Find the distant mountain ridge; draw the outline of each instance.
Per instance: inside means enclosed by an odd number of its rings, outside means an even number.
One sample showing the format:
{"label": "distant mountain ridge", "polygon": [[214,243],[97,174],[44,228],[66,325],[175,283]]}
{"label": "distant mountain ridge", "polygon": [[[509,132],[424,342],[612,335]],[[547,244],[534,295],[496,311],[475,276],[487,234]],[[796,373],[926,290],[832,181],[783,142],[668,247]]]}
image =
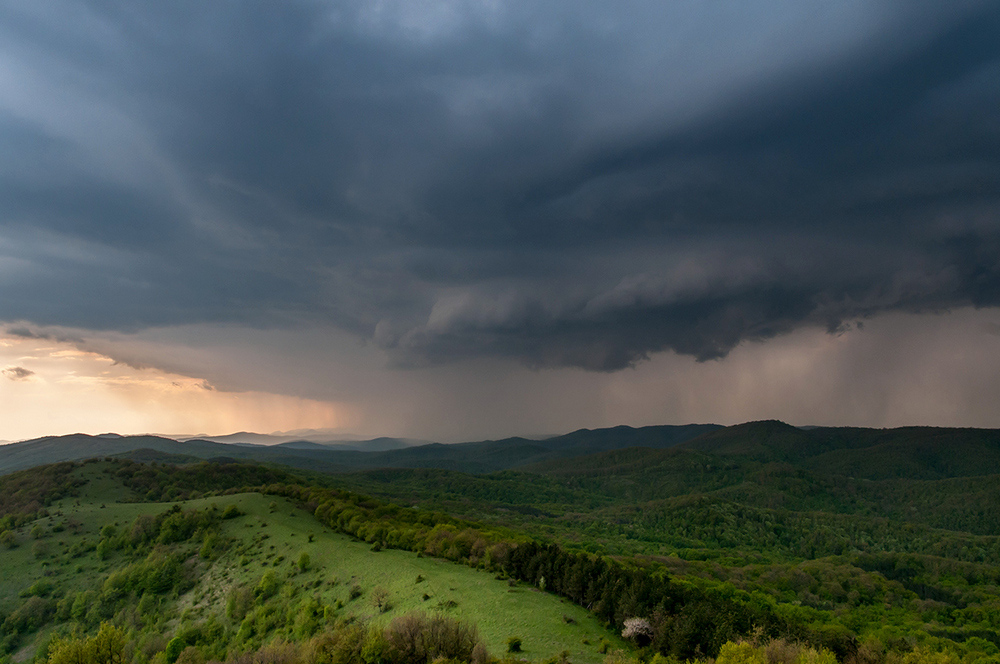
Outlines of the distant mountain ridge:
{"label": "distant mountain ridge", "polygon": [[358,436],[335,434],[325,430],[300,430],[291,432],[264,434],[244,431],[218,436],[199,435],[195,436],[162,436],[183,442],[194,441],[202,441],[230,444],[271,446],[304,443],[310,443],[324,447],[332,447],[340,449],[355,449],[365,451],[381,451],[431,443],[432,441],[413,439],[383,437],[368,439]]}
{"label": "distant mountain ridge", "polygon": [[826,475],[878,480],[902,477],[927,480],[1000,474],[1000,430],[921,427],[889,429],[818,427],[802,429],[777,421],[759,421],[724,427],[712,424],[584,429],[542,440],[516,437],[454,444],[428,443],[415,445],[413,440],[390,438],[328,443],[296,439],[269,445],[218,442],[204,439],[177,440],[161,436],[74,435],[43,438],[0,446],[0,474],[52,462],[118,455],[202,459],[223,458],[279,464],[320,472],[337,473],[376,469],[435,469],[481,474],[517,468],[531,472],[559,475],[647,474],[660,467],[674,474],[707,455],[728,463],[781,464]]}
{"label": "distant mountain ridge", "polygon": [[877,480],[906,477],[910,479],[931,480],[1000,474],[1000,430],[964,428],[908,427],[889,429],[874,429],[851,427],[812,427],[804,430],[779,421],[771,420],[746,423],[717,429],[683,442],[667,450],[629,450],[627,454],[608,452],[573,459],[571,464],[538,464],[529,469],[536,472],[566,474],[605,474],[614,467],[624,474],[640,467],[647,469],[663,465],[677,466],[681,455],[709,455],[764,464],[783,464],[828,475]]}
{"label": "distant mountain ridge", "polygon": [[667,448],[722,427],[710,425],[656,426],[637,428],[621,426],[608,429],[582,430],[542,440],[516,438],[451,444],[429,443],[418,445],[407,439],[385,438],[329,444],[293,440],[272,445],[218,442],[198,438],[180,441],[161,436],[93,436],[82,434],[41,438],[0,447],[0,473],[7,473],[41,464],[105,456],[123,455],[140,450],[147,456],[152,452],[167,455],[208,459],[221,457],[280,464],[322,472],[341,472],[378,468],[437,468],[475,473],[486,473],[556,459],[627,447],[644,446],[660,449]]}

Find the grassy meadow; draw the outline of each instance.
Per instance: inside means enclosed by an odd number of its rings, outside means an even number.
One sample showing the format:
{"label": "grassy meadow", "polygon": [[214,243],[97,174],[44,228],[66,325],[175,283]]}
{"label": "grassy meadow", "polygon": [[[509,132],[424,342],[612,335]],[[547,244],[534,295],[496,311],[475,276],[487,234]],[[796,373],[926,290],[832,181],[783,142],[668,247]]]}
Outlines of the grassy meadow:
{"label": "grassy meadow", "polygon": [[[392,618],[418,611],[444,614],[474,624],[491,654],[504,655],[509,637],[520,637],[524,659],[539,660],[568,651],[571,661],[585,663],[602,661],[607,648],[625,648],[627,644],[583,608],[527,585],[500,579],[480,570],[400,550],[372,550],[372,546],[329,530],[308,513],[283,498],[246,493],[167,503],[127,502],[136,498],[108,470],[106,465],[97,461],[74,470],[75,478],[87,481],[75,496],[61,498],[47,508],[49,514],[16,530],[16,547],[3,551],[5,572],[0,578],[0,608],[10,613],[26,595],[38,594],[55,598],[101,590],[100,582],[130,561],[124,552],[101,552],[96,545],[109,525],[116,531],[126,531],[139,517],[160,515],[178,506],[184,510],[223,510],[234,505],[242,515],[221,522],[218,536],[224,547],[207,559],[185,550],[185,565],[194,567],[194,586],[158,600],[158,620],[146,621],[145,631],[169,633],[210,620],[237,630],[240,626],[226,610],[235,589],[256,587],[269,572],[281,586],[280,596],[291,606],[311,602],[328,607],[327,619],[388,623]],[[48,634],[50,626],[14,654],[15,661],[27,659]]]}

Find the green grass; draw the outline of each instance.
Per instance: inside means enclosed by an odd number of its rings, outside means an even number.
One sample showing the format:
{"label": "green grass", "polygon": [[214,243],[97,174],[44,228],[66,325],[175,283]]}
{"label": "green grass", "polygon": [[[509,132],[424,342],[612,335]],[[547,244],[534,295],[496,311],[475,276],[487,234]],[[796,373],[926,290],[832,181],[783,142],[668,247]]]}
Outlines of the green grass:
{"label": "green grass", "polygon": [[[526,658],[538,659],[569,649],[573,662],[596,662],[604,659],[597,649],[603,637],[624,648],[626,644],[606,630],[584,609],[559,598],[519,583],[515,588],[485,572],[395,549],[372,552],[370,545],[327,530],[308,514],[279,499],[254,494],[215,499],[191,501],[191,506],[235,502],[247,515],[225,524],[224,533],[256,547],[257,555],[243,568],[237,559],[214,565],[211,585],[218,589],[191,606],[203,610],[219,601],[221,594],[235,583],[255,582],[268,568],[328,603],[343,602],[346,615],[388,622],[392,617],[415,611],[439,611],[476,624],[489,650],[497,655],[504,653],[508,636],[520,636]],[[382,614],[370,600],[375,587],[385,588],[393,608]],[[312,562],[310,570],[300,573],[295,565],[302,551],[308,554]],[[362,596],[350,601],[348,592],[356,584],[363,590]],[[267,507],[273,502],[278,506],[273,512]],[[314,534],[314,542],[308,543],[308,534]],[[259,540],[259,534],[268,534],[268,539]]]}
{"label": "green grass", "polygon": [[[93,550],[73,558],[65,554],[83,539],[97,543],[100,529],[108,523],[126,527],[139,515],[161,513],[177,504],[187,509],[236,504],[245,515],[223,522],[222,533],[233,540],[226,552],[203,568],[196,586],[175,601],[176,613],[183,622],[198,622],[213,614],[225,621],[226,598],[234,585],[255,585],[264,573],[272,570],[295,597],[313,596],[327,604],[342,605],[336,615],[386,623],[394,617],[415,611],[440,612],[475,624],[491,653],[503,656],[509,636],[521,638],[524,658],[537,661],[568,650],[573,663],[589,664],[604,660],[598,649],[603,638],[615,648],[627,648],[625,642],[604,627],[584,609],[555,596],[521,584],[513,586],[483,571],[399,550],[372,551],[370,546],[329,530],[307,512],[282,499],[258,494],[221,496],[176,503],[146,503],[116,502],[132,498],[127,490],[97,462],[74,471],[89,480],[77,497],[65,498],[49,507],[50,515],[20,529],[18,548],[4,552],[0,578],[0,609],[18,605],[18,593],[44,577],[54,583],[59,594],[98,587],[99,580],[128,560],[119,552],[102,562]],[[393,608],[382,613],[371,600],[375,588],[384,589]],[[296,564],[304,551],[312,561],[308,570],[300,571]],[[30,537],[33,526],[40,525],[46,534],[39,540]],[[36,541],[44,543],[47,553],[38,558],[33,550]],[[349,593],[354,585],[361,587],[361,596],[351,600]],[[62,532],[53,532],[57,524],[65,524]],[[169,624],[174,628],[181,623],[176,619]]]}

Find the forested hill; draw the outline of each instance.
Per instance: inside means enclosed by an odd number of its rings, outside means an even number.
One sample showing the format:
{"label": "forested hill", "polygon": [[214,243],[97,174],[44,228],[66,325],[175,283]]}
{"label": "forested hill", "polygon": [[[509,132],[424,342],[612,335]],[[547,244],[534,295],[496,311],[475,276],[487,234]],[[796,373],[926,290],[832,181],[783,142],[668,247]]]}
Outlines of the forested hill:
{"label": "forested hill", "polygon": [[841,428],[819,428],[802,429],[777,421],[760,421],[716,429],[667,449],[622,449],[587,455],[555,463],[544,462],[526,466],[525,470],[539,473],[621,475],[657,467],[682,465],[702,455],[711,456],[723,465],[758,464],[781,464],[826,475],[876,480],[897,478],[928,480],[1000,474],[1000,431],[988,429],[913,427],[889,429]]}
{"label": "forested hill", "polygon": [[[680,500],[636,504],[631,500],[589,510],[578,502],[561,517],[522,522],[484,523],[369,497],[344,489],[344,477],[324,477],[317,485],[306,475],[250,463],[139,464],[124,459],[40,467],[0,477],[0,545],[7,547],[0,589],[0,656],[23,662],[37,651],[39,663],[66,664],[85,660],[59,657],[79,635],[114,627],[146,657],[133,657],[130,664],[197,664],[205,661],[334,664],[431,664],[433,657],[410,659],[391,656],[397,628],[416,620],[442,620],[450,614],[478,617],[486,643],[496,653],[515,635],[533,646],[533,662],[597,664],[620,633],[643,651],[635,656],[618,655],[605,662],[666,664],[722,656],[729,641],[752,639],[754,657],[736,661],[760,664],[836,664],[933,664],[993,664],[1000,649],[1000,544],[995,534],[982,536],[917,526],[893,516],[767,509],[751,494],[689,493]],[[463,478],[480,486],[509,484],[538,498],[575,499],[549,476],[510,472]],[[390,649],[388,657],[307,658],[346,637]],[[451,471],[382,471],[398,480],[423,476],[428,482],[427,499],[458,486],[462,474]],[[741,466],[718,463],[724,456],[676,449],[674,458],[698,459],[709,473],[736,474]],[[267,660],[265,648],[278,641],[294,643],[295,657]],[[471,656],[475,640],[452,663],[502,664],[498,659]],[[764,472],[761,486],[781,489],[792,476]],[[489,574],[442,567],[442,560],[466,564]],[[43,642],[49,629],[60,636],[54,648]],[[623,556],[638,541],[650,552]],[[786,659],[764,659],[777,647]],[[643,632],[629,631],[638,617]]]}
{"label": "forested hill", "polygon": [[440,468],[472,473],[487,473],[544,461],[630,447],[668,448],[714,430],[721,429],[719,425],[692,424],[679,426],[620,427],[592,430],[585,429],[543,440],[513,438],[445,445],[437,443],[385,450],[393,440],[383,438],[326,445],[292,442],[271,446],[230,444],[198,439],[181,441],[159,436],[75,435],[46,437],[0,447],[0,474],[44,464],[106,456],[149,457],[148,450],[180,458],[207,459],[226,458],[279,464],[321,472],[338,472],[374,468]]}
{"label": "forested hill", "polygon": [[913,479],[938,479],[996,474],[1000,473],[1000,430],[963,428],[913,427],[887,429],[845,428],[821,428],[799,429],[777,421],[763,421],[743,424],[708,433],[681,445],[680,449],[742,456],[765,462],[785,462],[827,474],[870,479],[906,478]]}
{"label": "forested hill", "polygon": [[0,474],[42,464],[106,456],[150,458],[150,452],[172,456],[173,460],[226,458],[280,464],[319,472],[338,473],[381,468],[429,468],[479,474],[517,468],[544,473],[617,474],[677,463],[678,455],[706,454],[736,463],[781,463],[826,475],[876,480],[898,478],[929,480],[1000,474],[1000,430],[914,427],[890,429],[842,428],[823,427],[802,429],[777,421],[760,421],[725,427],[714,425],[654,426],[635,428],[624,426],[594,430],[584,429],[543,440],[513,438],[443,445],[438,443],[378,450],[372,449],[387,446],[386,439],[353,442],[347,450],[343,444],[290,443],[269,446],[222,443],[198,439],[181,441],[159,436],[73,435],[41,438],[0,447]]}

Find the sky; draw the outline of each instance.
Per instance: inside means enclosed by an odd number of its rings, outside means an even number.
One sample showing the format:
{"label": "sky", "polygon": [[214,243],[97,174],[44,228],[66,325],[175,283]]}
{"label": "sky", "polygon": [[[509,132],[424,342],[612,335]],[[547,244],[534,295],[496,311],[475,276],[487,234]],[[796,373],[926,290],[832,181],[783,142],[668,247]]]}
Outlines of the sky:
{"label": "sky", "polygon": [[206,434],[321,428],[363,436],[392,435],[448,441],[560,433],[583,427],[781,419],[799,425],[1000,427],[1000,140],[1000,4],[988,1],[734,0],[504,2],[500,0],[237,1],[0,0],[0,440],[76,432]]}

